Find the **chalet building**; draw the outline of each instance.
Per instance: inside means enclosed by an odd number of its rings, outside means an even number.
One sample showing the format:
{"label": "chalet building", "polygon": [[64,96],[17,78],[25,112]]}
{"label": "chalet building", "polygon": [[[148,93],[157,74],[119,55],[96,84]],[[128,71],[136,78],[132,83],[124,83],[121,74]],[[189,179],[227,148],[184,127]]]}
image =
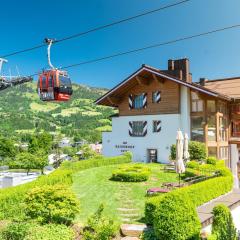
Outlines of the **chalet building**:
{"label": "chalet building", "polygon": [[169,161],[170,147],[175,141],[177,129],[180,129],[189,135],[192,140],[198,141],[206,143],[209,156],[216,156],[220,159],[224,159],[229,166],[234,163],[234,167],[239,159],[240,141],[240,78],[232,78],[212,80],[202,79],[197,83],[192,81],[192,76],[189,70],[189,59],[180,59],[178,60],[168,60],[168,70],[161,70],[145,65],[139,69],[96,101],[97,104],[114,107],[118,109],[118,114],[112,117],[112,132],[103,132],[103,154],[107,156],[112,156],[121,154],[126,151],[131,151],[135,161],[144,162],[160,162],[165,163]]}

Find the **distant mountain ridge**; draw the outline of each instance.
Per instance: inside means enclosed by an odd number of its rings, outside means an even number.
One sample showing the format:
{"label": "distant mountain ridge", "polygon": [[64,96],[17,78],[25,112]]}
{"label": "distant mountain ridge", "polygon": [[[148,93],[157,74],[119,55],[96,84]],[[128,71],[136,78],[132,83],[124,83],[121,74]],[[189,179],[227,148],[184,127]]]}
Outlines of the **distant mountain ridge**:
{"label": "distant mountain ridge", "polygon": [[77,84],[73,84],[73,95],[71,101],[59,103],[57,102],[44,102],[40,101],[36,90],[36,82],[33,82],[10,88],[0,92],[0,133],[6,136],[13,136],[17,138],[23,138],[32,133],[41,131],[56,132],[64,134],[70,137],[74,137],[76,140],[85,139],[91,142],[100,141],[101,139],[101,131],[106,131],[111,130],[111,122],[108,117],[113,114],[114,110],[110,108],[102,106],[98,106],[94,104],[94,100],[95,100],[105,93],[106,93],[107,89],[93,87]]}

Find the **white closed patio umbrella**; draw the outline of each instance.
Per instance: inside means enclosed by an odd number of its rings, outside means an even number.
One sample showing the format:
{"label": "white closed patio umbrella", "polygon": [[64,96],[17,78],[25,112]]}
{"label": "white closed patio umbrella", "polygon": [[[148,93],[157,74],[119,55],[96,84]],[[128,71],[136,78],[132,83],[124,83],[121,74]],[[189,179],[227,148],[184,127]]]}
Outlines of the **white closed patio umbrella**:
{"label": "white closed patio umbrella", "polygon": [[183,158],[186,163],[188,161],[190,157],[189,150],[189,141],[188,134],[186,133],[184,134],[184,138],[183,153]]}
{"label": "white closed patio umbrella", "polygon": [[179,130],[177,131],[176,144],[176,171],[179,175],[179,186],[180,188],[180,183],[181,173],[184,173],[185,171],[185,166],[183,160],[183,140],[184,140],[182,132]]}

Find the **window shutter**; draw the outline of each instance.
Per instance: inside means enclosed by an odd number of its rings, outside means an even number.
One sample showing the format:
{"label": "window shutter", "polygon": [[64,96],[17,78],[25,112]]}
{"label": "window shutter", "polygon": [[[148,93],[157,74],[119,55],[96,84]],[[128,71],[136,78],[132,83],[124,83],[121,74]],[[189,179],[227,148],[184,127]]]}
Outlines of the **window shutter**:
{"label": "window shutter", "polygon": [[131,120],[129,123],[129,136],[133,136],[133,124]]}
{"label": "window shutter", "polygon": [[131,93],[129,96],[129,109],[131,110],[133,107],[133,95]]}
{"label": "window shutter", "polygon": [[161,91],[157,91],[156,96],[156,101],[158,104],[161,100]]}
{"label": "window shutter", "polygon": [[161,130],[161,121],[157,121],[157,132],[160,132]]}
{"label": "window shutter", "polygon": [[143,136],[146,136],[147,134],[147,121],[144,121],[143,134]]}
{"label": "window shutter", "polygon": [[147,106],[147,93],[143,93],[143,108],[146,108]]}

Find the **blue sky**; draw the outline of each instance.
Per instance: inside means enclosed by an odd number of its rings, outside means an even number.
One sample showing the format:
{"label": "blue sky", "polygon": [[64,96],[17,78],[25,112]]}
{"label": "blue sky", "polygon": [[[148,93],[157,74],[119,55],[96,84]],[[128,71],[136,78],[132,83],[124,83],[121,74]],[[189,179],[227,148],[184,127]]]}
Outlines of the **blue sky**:
{"label": "blue sky", "polygon": [[[240,24],[240,0],[191,0],[190,2],[116,26],[61,43],[53,46],[52,53],[52,61],[54,65],[59,67],[93,59],[104,56],[173,39],[235,24]],[[178,0],[101,0],[51,0],[32,1],[27,0],[1,1],[1,22],[0,55],[41,44],[45,36],[58,39],[72,34],[84,31],[97,26],[105,24],[178,1]],[[166,69],[168,58],[175,59],[185,57],[189,57],[194,81],[202,77],[206,77],[210,79],[236,76],[240,76],[240,28],[190,40],[157,48],[100,62],[69,69],[69,73],[73,81],[93,86],[112,87],[118,83],[138,68],[144,63],[162,69]],[[21,74],[32,74],[47,66],[46,49],[42,48],[34,51],[14,56],[8,58],[9,62],[5,67],[5,73],[10,68],[13,75],[17,65]]]}

